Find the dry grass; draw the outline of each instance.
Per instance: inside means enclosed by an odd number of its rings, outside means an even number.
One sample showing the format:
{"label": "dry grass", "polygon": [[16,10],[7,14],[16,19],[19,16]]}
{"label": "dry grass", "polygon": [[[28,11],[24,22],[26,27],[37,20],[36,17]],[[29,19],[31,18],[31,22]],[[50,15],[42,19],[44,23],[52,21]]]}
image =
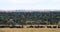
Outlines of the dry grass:
{"label": "dry grass", "polygon": [[0,32],[60,32],[60,29],[58,28],[0,28]]}

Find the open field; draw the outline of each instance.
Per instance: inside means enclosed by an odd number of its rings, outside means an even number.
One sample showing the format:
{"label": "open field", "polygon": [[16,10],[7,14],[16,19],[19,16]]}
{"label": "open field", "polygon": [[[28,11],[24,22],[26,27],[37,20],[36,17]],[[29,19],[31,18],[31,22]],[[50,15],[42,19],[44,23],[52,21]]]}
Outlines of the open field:
{"label": "open field", "polygon": [[0,28],[0,32],[60,32],[60,28]]}

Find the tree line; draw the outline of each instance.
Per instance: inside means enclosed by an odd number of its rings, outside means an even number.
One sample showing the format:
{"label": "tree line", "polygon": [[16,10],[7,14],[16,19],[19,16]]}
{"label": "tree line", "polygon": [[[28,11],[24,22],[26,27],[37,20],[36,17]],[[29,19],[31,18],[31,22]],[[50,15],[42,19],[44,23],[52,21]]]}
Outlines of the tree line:
{"label": "tree line", "polygon": [[60,12],[0,12],[0,24],[9,24],[8,21],[12,22],[9,20],[12,19],[14,20],[11,20],[18,24],[60,24]]}

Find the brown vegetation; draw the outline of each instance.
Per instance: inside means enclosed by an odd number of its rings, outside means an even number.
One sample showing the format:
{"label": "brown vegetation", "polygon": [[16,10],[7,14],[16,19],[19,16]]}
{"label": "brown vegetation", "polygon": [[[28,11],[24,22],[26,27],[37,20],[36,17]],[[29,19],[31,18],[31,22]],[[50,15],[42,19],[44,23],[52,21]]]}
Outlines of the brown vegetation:
{"label": "brown vegetation", "polygon": [[60,28],[0,28],[0,32],[60,32]]}

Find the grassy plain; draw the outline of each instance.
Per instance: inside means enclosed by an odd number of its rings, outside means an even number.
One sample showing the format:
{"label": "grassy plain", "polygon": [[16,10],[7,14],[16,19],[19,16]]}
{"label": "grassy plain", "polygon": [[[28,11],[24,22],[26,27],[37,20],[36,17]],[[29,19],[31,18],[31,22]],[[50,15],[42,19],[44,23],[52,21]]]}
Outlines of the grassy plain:
{"label": "grassy plain", "polygon": [[60,28],[0,28],[0,32],[60,32]]}

